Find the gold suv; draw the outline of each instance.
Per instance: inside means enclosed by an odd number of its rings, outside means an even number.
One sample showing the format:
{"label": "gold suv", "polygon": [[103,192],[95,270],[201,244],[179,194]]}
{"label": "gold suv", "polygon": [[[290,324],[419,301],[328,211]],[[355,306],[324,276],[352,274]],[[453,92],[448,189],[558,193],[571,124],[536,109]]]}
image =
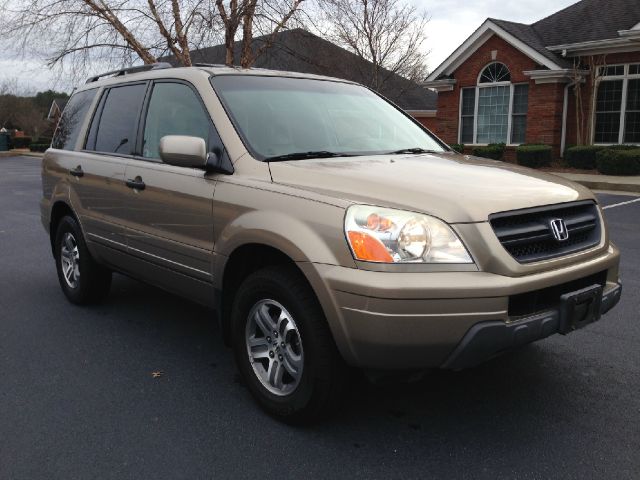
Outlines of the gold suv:
{"label": "gold suv", "polygon": [[268,412],[293,423],[312,419],[336,407],[352,367],[385,372],[438,368],[458,369],[473,366],[501,352],[558,333],[565,334],[597,320],[620,300],[621,288],[618,276],[619,252],[609,239],[598,203],[589,190],[558,177],[504,163],[457,154],[400,109],[367,88],[347,81],[304,74],[202,65],[183,69],[159,64],[97,75],[76,91],[68,103],[42,167],[42,222],[49,233],[62,291],[73,304],[100,301],[108,292],[114,270],[212,307],[252,394]]}

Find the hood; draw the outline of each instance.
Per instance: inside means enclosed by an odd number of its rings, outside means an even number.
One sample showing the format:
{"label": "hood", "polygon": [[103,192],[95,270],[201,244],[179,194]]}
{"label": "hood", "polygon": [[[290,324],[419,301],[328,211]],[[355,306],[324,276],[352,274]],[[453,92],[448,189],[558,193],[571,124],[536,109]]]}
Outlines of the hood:
{"label": "hood", "polygon": [[479,222],[486,221],[491,213],[573,201],[593,197],[588,189],[563,178],[503,162],[449,153],[403,156],[395,155],[350,157],[280,162],[273,162],[269,164],[274,182],[352,203],[359,203],[410,210],[433,215],[449,223]]}

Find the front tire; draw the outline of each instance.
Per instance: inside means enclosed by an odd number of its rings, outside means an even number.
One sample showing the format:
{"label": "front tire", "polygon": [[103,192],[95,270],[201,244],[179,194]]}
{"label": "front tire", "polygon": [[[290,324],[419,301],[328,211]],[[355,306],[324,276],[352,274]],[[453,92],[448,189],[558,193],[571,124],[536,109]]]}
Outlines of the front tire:
{"label": "front tire", "polygon": [[266,267],[248,276],[241,285],[235,297],[231,315],[233,348],[238,367],[250,391],[264,410],[287,423],[306,423],[322,418],[331,413],[338,407],[342,398],[348,376],[348,368],[339,355],[321,308],[313,292],[302,275],[293,268],[282,266]]}
{"label": "front tire", "polygon": [[92,258],[88,250],[80,227],[76,219],[70,216],[65,216],[57,226],[54,243],[54,255],[56,263],[59,282],[64,294],[71,303],[82,305],[100,302],[109,294],[112,276],[111,272],[100,265]]}

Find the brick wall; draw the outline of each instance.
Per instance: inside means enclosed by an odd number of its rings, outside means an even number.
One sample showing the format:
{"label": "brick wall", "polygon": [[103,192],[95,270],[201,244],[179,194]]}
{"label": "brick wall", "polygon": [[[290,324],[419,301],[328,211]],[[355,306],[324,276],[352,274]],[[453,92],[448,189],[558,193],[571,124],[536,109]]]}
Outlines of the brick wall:
{"label": "brick wall", "polygon": [[435,133],[435,130],[437,126],[437,121],[436,117],[425,117],[415,116],[414,118],[424,126],[431,131]]}
{"label": "brick wall", "polygon": [[534,82],[529,82],[529,95],[527,121],[526,143],[540,143],[551,145],[553,149],[553,156],[556,158],[560,157],[564,95],[565,83],[555,83],[537,84]]}
{"label": "brick wall", "polygon": [[[528,77],[524,76],[523,71],[536,69],[536,63],[524,54],[499,37],[494,35],[475,51],[461,66],[457,68],[453,75],[457,82],[452,92],[439,92],[438,97],[437,119],[434,132],[448,143],[457,143],[458,135],[460,89],[464,87],[475,86],[480,73],[491,61],[498,61],[504,63],[510,70],[513,83],[520,83],[529,82]],[[537,131],[533,132],[540,137],[548,132]],[[491,58],[494,50],[496,54],[495,59]],[[531,105],[531,98],[528,103]],[[545,92],[540,91],[541,95]]]}

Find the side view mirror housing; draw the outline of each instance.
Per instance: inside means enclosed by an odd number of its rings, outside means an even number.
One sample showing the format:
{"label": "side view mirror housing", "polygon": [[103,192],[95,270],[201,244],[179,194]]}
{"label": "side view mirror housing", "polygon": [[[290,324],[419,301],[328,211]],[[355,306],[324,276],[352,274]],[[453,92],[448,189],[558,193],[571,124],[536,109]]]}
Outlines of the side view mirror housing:
{"label": "side view mirror housing", "polygon": [[164,163],[171,165],[190,168],[199,168],[203,169],[208,173],[216,173],[231,174],[235,171],[226,151],[216,148],[211,152],[207,154],[207,147],[204,139],[198,137],[179,135],[168,135],[161,138],[159,148],[159,153],[161,158]]}
{"label": "side view mirror housing", "polygon": [[178,135],[170,135],[160,138],[159,153],[163,162],[172,165],[183,167],[204,168],[207,161],[207,149],[204,139],[197,137]]}

